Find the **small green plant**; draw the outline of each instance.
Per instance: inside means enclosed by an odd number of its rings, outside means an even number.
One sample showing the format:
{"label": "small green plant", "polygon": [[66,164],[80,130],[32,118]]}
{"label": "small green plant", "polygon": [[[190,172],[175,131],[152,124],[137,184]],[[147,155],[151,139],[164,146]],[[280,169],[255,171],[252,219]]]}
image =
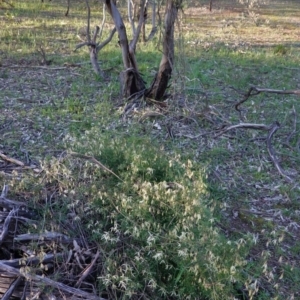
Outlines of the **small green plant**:
{"label": "small green plant", "polygon": [[280,44],[281,45],[277,45],[274,49],[274,54],[277,55],[286,55],[288,51],[288,50],[284,45]]}

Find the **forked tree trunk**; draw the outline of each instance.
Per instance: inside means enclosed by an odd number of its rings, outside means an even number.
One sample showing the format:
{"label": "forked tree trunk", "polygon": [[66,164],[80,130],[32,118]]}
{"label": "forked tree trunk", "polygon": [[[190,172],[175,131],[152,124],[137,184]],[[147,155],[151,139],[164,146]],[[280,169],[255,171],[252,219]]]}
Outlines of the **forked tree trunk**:
{"label": "forked tree trunk", "polygon": [[[131,97],[135,96],[140,97],[144,95],[155,100],[161,100],[165,93],[172,74],[174,58],[174,26],[178,11],[181,6],[182,0],[167,0],[165,14],[165,19],[163,39],[163,54],[158,72],[149,89],[145,90],[145,84],[139,73],[135,55],[135,49],[144,21],[144,15],[142,12],[140,15],[139,23],[133,38],[129,45],[125,26],[121,16],[115,4],[115,0],[104,0],[106,4],[108,11],[112,17],[119,36],[119,40],[122,51],[123,64],[125,69],[120,76],[122,87],[122,92],[124,97]],[[146,0],[141,0],[141,12],[145,11]]]}
{"label": "forked tree trunk", "polygon": [[163,53],[158,72],[155,77],[149,89],[147,90],[146,95],[148,97],[157,100],[161,100],[165,93],[169,83],[172,74],[174,58],[174,24],[177,16],[178,10],[181,5],[181,0],[173,1],[175,0],[167,0],[166,8],[165,13],[165,19],[163,39]]}

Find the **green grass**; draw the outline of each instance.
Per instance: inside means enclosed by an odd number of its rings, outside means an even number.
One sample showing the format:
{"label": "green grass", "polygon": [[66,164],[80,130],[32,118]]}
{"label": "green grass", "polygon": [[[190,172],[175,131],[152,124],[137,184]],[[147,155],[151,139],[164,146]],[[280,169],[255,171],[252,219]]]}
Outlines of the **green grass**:
{"label": "green grass", "polygon": [[[141,115],[150,111],[165,113],[163,109],[145,105],[126,118],[121,116],[125,103],[121,96],[118,75],[124,69],[116,35],[110,44],[99,53],[99,60],[107,78],[103,80],[94,75],[90,65],[88,49],[83,48],[73,51],[79,42],[77,35],[85,31],[86,20],[84,0],[75,6],[71,4],[70,17],[64,17],[66,8],[63,1],[44,2],[34,1],[17,1],[14,6],[0,11],[0,81],[0,117],[1,151],[24,162],[28,159],[42,170],[41,175],[19,170],[14,173],[6,169],[1,173],[0,184],[10,184],[10,198],[18,197],[34,207],[43,220],[39,228],[25,229],[33,232],[60,231],[75,238],[78,233],[70,224],[69,215],[76,210],[76,223],[88,244],[101,250],[103,257],[94,282],[100,294],[109,299],[135,299],[144,295],[150,299],[184,298],[189,295],[194,299],[246,299],[253,292],[253,299],[284,299],[299,296],[299,269],[294,265],[299,259],[299,234],[296,226],[299,222],[299,128],[298,114],[300,107],[298,98],[292,95],[262,94],[250,98],[241,105],[241,114],[234,108],[234,104],[242,100],[250,85],[281,90],[298,89],[300,56],[296,24],[299,18],[294,12],[296,3],[289,2],[289,10],[278,1],[260,11],[259,21],[255,22],[249,17],[241,18],[242,6],[235,10],[228,3],[210,13],[200,8],[187,9],[180,25],[176,27],[176,59],[165,116],[146,118],[139,122]],[[294,179],[292,183],[287,182],[281,177],[268,153],[265,139],[268,132],[242,129],[232,130],[218,137],[221,128],[243,122],[269,125],[279,120],[281,127],[271,141],[281,167]],[[138,44],[137,55],[139,69],[149,86],[160,62],[161,49],[156,38],[146,45]],[[92,28],[101,22],[102,7],[91,0]],[[53,62],[50,66],[41,65],[41,47]],[[92,157],[110,169],[115,175],[104,170],[87,156]],[[113,24],[108,16],[108,25],[105,29],[103,39],[107,36]],[[82,157],[70,156],[70,151],[76,151]],[[170,138],[167,128],[174,133]],[[178,105],[184,99],[185,106]]]}

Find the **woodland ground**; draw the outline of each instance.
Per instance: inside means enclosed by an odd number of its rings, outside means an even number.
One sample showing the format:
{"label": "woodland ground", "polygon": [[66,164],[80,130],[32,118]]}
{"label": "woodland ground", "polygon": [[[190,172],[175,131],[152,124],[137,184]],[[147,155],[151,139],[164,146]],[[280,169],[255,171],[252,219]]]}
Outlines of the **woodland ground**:
{"label": "woodland ground", "polygon": [[[239,112],[234,105],[243,99],[250,86],[282,90],[300,89],[300,12],[297,1],[274,1],[270,4],[248,14],[244,8],[230,2],[222,2],[214,7],[211,13],[202,5],[184,8],[176,25],[176,63],[167,101],[165,107],[146,105],[128,115],[121,117],[125,102],[120,95],[118,76],[123,67],[116,35],[110,44],[100,52],[99,59],[107,77],[104,81],[94,75],[89,62],[88,50],[84,48],[74,52],[75,47],[80,41],[77,35],[83,35],[86,22],[85,5],[83,0],[76,8],[71,5],[69,17],[64,17],[65,5],[62,1],[45,2],[20,0],[14,2],[14,7],[0,1],[0,151],[8,156],[40,169],[43,160],[61,156],[68,149],[63,141],[68,136],[79,136],[95,126],[101,126],[101,120],[112,118],[108,127],[123,131],[130,137],[144,135],[161,145],[161,151],[180,153],[204,170],[211,204],[215,209],[217,224],[224,236],[230,238],[243,238],[246,234],[254,240],[246,260],[252,263],[247,270],[259,281],[260,294],[254,299],[300,299],[300,143],[299,118],[300,108],[299,95],[261,93],[251,97],[240,106]],[[159,34],[145,46],[141,42],[137,48],[137,58],[140,70],[149,85],[160,60]],[[30,201],[31,195],[27,188],[14,187],[14,178],[33,171],[0,159],[0,185],[11,185],[9,196]],[[240,128],[222,133],[222,129],[241,123],[272,125],[279,121],[280,127],[271,139],[271,145],[281,167],[290,180],[280,174],[270,156],[266,142],[268,131]],[[101,24],[101,7],[95,2],[92,6],[92,25]],[[106,29],[112,28],[111,20],[107,17]],[[132,124],[137,124],[137,130],[131,133]]]}

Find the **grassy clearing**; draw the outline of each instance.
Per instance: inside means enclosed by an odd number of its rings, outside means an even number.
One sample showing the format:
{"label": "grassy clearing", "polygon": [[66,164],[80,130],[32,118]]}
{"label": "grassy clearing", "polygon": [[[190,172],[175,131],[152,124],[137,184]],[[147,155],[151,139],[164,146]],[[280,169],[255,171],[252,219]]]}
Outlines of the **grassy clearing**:
{"label": "grassy clearing", "polygon": [[[143,295],[149,299],[185,298],[190,294],[194,299],[247,299],[253,295],[253,299],[298,299],[300,290],[299,243],[300,209],[299,200],[299,102],[297,96],[264,94],[252,97],[242,105],[240,114],[234,107],[251,85],[276,89],[299,89],[300,72],[299,37],[298,25],[300,21],[295,2],[276,2],[248,17],[240,7],[235,8],[229,3],[210,12],[203,7],[187,9],[177,28],[177,59],[166,113],[154,107],[146,107],[123,120],[120,116],[124,103],[119,94],[118,74],[123,67],[116,37],[100,54],[101,65],[108,75],[104,83],[92,73],[87,48],[73,52],[85,25],[84,1],[71,9],[69,18],[64,17],[65,8],[62,2],[18,1],[14,7],[1,10],[0,85],[0,150],[6,154],[43,170],[39,175],[19,170],[13,165],[0,160],[0,182],[11,185],[10,197],[27,200],[39,213],[44,222],[37,232],[58,231],[76,237],[80,228],[81,238],[92,249],[100,249],[104,258],[99,264],[94,283],[99,294],[110,299],[137,299]],[[281,127],[271,141],[281,166],[294,180],[288,183],[280,176],[268,154],[266,143],[267,132],[239,129],[217,137],[218,130],[224,126],[244,122],[270,125],[277,120]],[[149,84],[160,58],[157,36],[150,44],[138,46],[137,58],[145,78]],[[92,4],[93,26],[100,23],[101,11],[96,2]],[[106,173],[83,155],[93,157],[113,171],[115,175]],[[50,66],[42,66],[41,47],[52,62]],[[105,35],[112,26],[108,19]],[[45,247],[44,252],[54,251],[51,247]],[[76,151],[79,156],[72,156],[69,151]]]}

